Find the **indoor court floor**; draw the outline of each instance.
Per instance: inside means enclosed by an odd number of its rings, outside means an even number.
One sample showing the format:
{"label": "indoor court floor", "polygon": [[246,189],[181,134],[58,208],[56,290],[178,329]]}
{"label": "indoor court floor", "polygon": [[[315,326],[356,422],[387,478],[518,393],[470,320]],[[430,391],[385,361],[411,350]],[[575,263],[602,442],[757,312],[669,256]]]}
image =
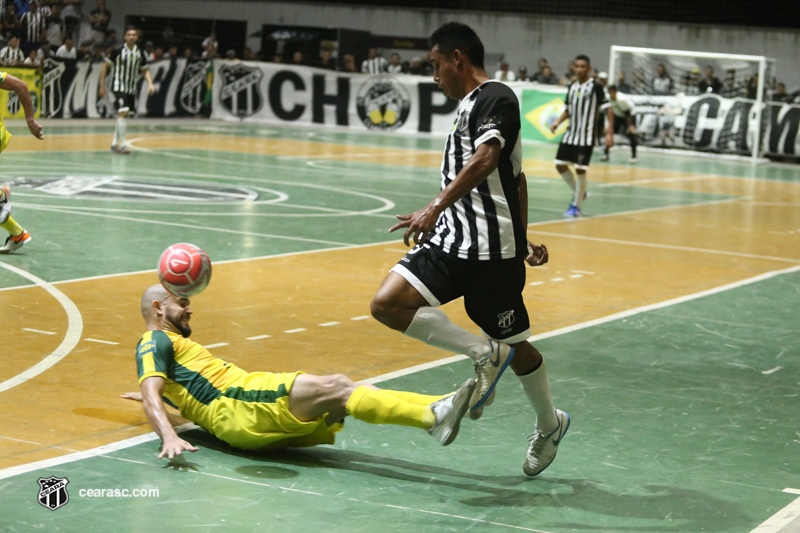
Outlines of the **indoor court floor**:
{"label": "indoor court floor", "polygon": [[[473,373],[469,360],[422,344],[384,327],[369,316],[369,303],[381,280],[406,251],[401,234],[388,234],[395,215],[414,212],[437,194],[443,138],[205,121],[129,121],[130,156],[110,152],[114,121],[45,121],[45,141],[39,142],[13,121],[11,147],[0,156],[0,182],[11,184],[12,214],[34,238],[16,254],[0,256],[0,363],[0,531],[135,532],[153,531],[319,531],[750,532],[800,532],[800,325],[800,166],[643,151],[636,166],[628,165],[628,147],[614,149],[610,163],[592,162],[584,219],[563,219],[571,195],[552,165],[555,145],[525,145],[524,166],[529,181],[529,238],[548,245],[550,263],[528,271],[526,293],[534,344],[545,354],[555,405],[571,414],[572,424],[553,465],[537,478],[526,478],[521,468],[535,419],[516,379],[509,373],[500,381],[496,401],[478,422],[465,419],[455,443],[444,449],[419,429],[370,425],[348,418],[336,445],[263,454],[240,453],[188,424],[183,435],[201,450],[173,461],[157,460],[159,445],[138,403],[119,398],[136,387],[135,345],[144,330],[138,307],[142,291],[157,280],[154,267],[161,252],[175,242],[192,242],[208,252],[215,266],[209,289],[193,299],[193,339],[246,370],[344,373],[356,380],[425,393],[446,393]],[[39,478],[68,478],[69,501],[54,512],[38,503]],[[477,333],[458,300],[443,308],[455,322]],[[89,497],[96,490],[145,490],[145,497]],[[173,412],[174,425],[187,423]]]}

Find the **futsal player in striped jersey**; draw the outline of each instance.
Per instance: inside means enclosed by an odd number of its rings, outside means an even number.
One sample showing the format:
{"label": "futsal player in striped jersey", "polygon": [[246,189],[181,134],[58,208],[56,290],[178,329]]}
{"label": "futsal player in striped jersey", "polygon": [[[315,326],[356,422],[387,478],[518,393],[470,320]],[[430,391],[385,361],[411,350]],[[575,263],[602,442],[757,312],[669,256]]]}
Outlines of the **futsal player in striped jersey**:
{"label": "futsal player in striped jersey", "polygon": [[118,117],[111,149],[116,153],[128,154],[130,151],[126,142],[126,123],[125,118],[130,114],[135,114],[137,86],[140,74],[143,74],[148,86],[149,95],[154,94],[154,87],[148,65],[148,60],[144,50],[137,46],[139,34],[137,28],[129,27],[125,34],[125,44],[118,48],[114,49],[103,65],[101,72],[98,94],[100,98],[104,98],[106,91],[105,82],[109,65],[113,68],[112,89],[114,96],[114,102],[118,113]]}
{"label": "futsal player in striped jersey", "polygon": [[168,293],[159,283],[148,288],[142,296],[141,311],[147,330],[137,345],[136,360],[141,392],[126,393],[121,397],[140,401],[153,429],[162,439],[162,450],[159,456],[171,459],[185,451],[197,451],[196,447],[179,437],[167,418],[164,401],[179,409],[182,415],[233,447],[248,450],[271,450],[287,447],[303,447],[334,443],[335,434],[343,428],[343,419],[348,415],[368,423],[402,425],[424,429],[442,445],[449,445],[455,438],[475,386],[475,379],[469,379],[453,395],[433,396],[404,391],[382,390],[370,385],[357,385],[344,375],[315,376],[301,372],[283,373],[258,372],[248,373],[234,365],[213,356],[206,348],[190,339],[191,329],[189,324],[192,313],[189,300]]}
{"label": "futsal player in striped jersey", "polygon": [[[10,193],[8,185],[1,185],[0,190],[0,226],[9,233],[4,245],[0,250],[0,254],[11,254],[31,240],[30,234],[10,216]],[[10,74],[0,71],[0,89],[15,92],[23,108],[26,118],[27,125],[31,133],[38,139],[43,139],[42,126],[35,120],[35,110],[27,84]],[[4,122],[0,119],[0,154],[6,149],[12,136],[6,129]]]}
{"label": "futsal player in striped jersey", "polygon": [[[537,475],[551,464],[570,423],[568,414],[553,407],[543,355],[527,341],[530,336],[529,316],[522,296],[526,275],[525,263],[535,266],[548,262],[547,247],[530,243],[526,237],[528,209],[527,185],[522,168],[520,105],[515,94],[507,85],[489,78],[484,66],[484,47],[478,35],[467,25],[450,21],[436,30],[430,38],[433,78],[446,97],[460,101],[452,129],[447,137],[440,177],[441,191],[428,205],[409,215],[397,215],[400,222],[388,230],[405,229],[404,241],[407,246],[411,238],[416,245],[389,272],[371,302],[371,314],[382,324],[435,347],[471,357],[477,377],[477,386],[470,402],[470,417],[476,420],[494,399],[496,386],[505,369],[510,367],[519,380],[535,414],[535,425],[522,469],[529,476]],[[483,338],[456,325],[437,307],[462,296],[467,313],[480,329]]]}
{"label": "futsal player in striped jersey", "polygon": [[[589,58],[585,55],[578,55],[574,62],[577,79],[568,86],[564,112],[551,126],[551,131],[555,133],[561,123],[569,119],[568,127],[560,143],[555,160],[557,170],[573,191],[573,198],[563,216],[576,218],[581,216],[582,203],[588,195],[587,191],[588,179],[587,174],[595,140],[597,119],[601,106],[606,100],[603,84],[588,75],[591,67]],[[614,116],[610,107],[607,111],[609,129],[605,138],[605,146],[610,149],[613,145]],[[570,169],[568,165],[574,165],[577,179]]]}

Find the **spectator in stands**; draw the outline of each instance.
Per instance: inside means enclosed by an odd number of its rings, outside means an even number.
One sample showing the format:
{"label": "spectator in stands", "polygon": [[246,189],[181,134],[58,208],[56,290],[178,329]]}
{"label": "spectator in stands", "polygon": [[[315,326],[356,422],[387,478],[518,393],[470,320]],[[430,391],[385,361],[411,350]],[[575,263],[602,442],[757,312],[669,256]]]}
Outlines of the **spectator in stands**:
{"label": "spectator in stands", "polygon": [[758,89],[759,75],[755,75],[749,79],[746,89],[746,99],[757,100]]}
{"label": "spectator in stands", "polygon": [[304,55],[301,51],[296,51],[293,53],[292,60],[292,64],[298,66],[302,66],[306,65],[306,61]]}
{"label": "spectator in stands", "polygon": [[116,30],[112,28],[106,32],[106,37],[104,41],[104,45],[108,48],[116,48],[119,44],[117,38],[117,34]]}
{"label": "spectator in stands", "polygon": [[377,49],[373,47],[368,50],[368,58],[363,61],[361,67],[361,73],[378,74],[387,72],[388,64],[385,58],[381,57]]}
{"label": "spectator in stands", "polygon": [[155,60],[155,46],[153,41],[146,41],[144,48],[144,54],[149,62]]}
{"label": "spectator in stands", "polygon": [[543,68],[549,66],[549,61],[545,58],[540,58],[538,61],[538,69],[535,73],[530,76],[531,80],[535,79],[537,75],[539,75],[543,73]]}
{"label": "spectator in stands", "polygon": [[105,61],[106,55],[106,50],[105,46],[101,43],[94,43],[92,49],[92,53],[89,59],[93,62]]}
{"label": "spectator in stands", "polygon": [[567,70],[560,80],[559,85],[566,86],[573,82],[577,79],[577,75],[575,69],[575,63],[573,59],[568,62]]}
{"label": "spectator in stands", "polygon": [[12,67],[24,65],[25,55],[19,47],[20,41],[18,37],[11,37],[8,41],[8,45],[0,50],[0,66]]}
{"label": "spectator in stands", "polygon": [[38,0],[32,0],[29,5],[28,10],[20,19],[22,40],[21,47],[26,56],[32,50],[38,49],[39,44],[45,35],[45,18],[43,14],[39,9]]}
{"label": "spectator in stands", "polygon": [[79,28],[81,21],[81,7],[84,0],[63,0],[62,19],[64,23],[64,30],[65,34],[77,38],[76,33],[76,29]]}
{"label": "spectator in stands", "polygon": [[508,63],[504,62],[500,62],[500,69],[495,72],[494,79],[501,81],[510,81],[508,82],[516,81],[516,76],[513,71],[510,70]]}
{"label": "spectator in stands", "polygon": [[219,43],[218,43],[216,34],[213,31],[209,36],[204,39],[201,46],[205,49],[210,46],[213,46],[214,50],[218,49]]}
{"label": "spectator in stands", "polygon": [[162,47],[157,47],[154,49],[153,56],[154,56],[153,60],[155,61],[165,59],[165,55],[164,51]]}
{"label": "spectator in stands", "polygon": [[668,73],[666,68],[662,63],[656,66],[656,75],[652,81],[651,91],[653,95],[669,95],[674,94],[674,84]]}
{"label": "spectator in stands", "polygon": [[618,79],[617,88],[620,93],[627,94],[631,94],[631,87],[626,81],[626,75],[624,71],[619,71],[618,75]]}
{"label": "spectator in stands", "polygon": [[56,48],[62,44],[64,33],[64,26],[61,17],[61,6],[58,4],[53,4],[49,6],[49,13],[45,17],[45,37],[47,41],[49,41],[51,46]]}
{"label": "spectator in stands", "polygon": [[79,44],[77,52],[77,60],[88,59],[92,56],[92,40],[84,40]]}
{"label": "spectator in stands", "polygon": [[27,57],[24,62],[24,66],[32,66],[37,68],[42,64],[38,56],[37,51],[32,49]]}
{"label": "spectator in stands", "polygon": [[242,59],[246,61],[254,61],[256,60],[256,56],[255,54],[250,47],[244,47],[243,52]]}
{"label": "spectator in stands", "polygon": [[178,57],[178,48],[177,46],[173,44],[164,55],[164,59],[174,59]]}
{"label": "spectator in stands", "polygon": [[532,81],[531,77],[528,74],[527,67],[524,65],[522,65],[518,67],[517,77],[517,81],[521,81],[526,82]]}
{"label": "spectator in stands", "polygon": [[321,56],[317,67],[330,70],[336,70],[336,62],[332,55],[332,49],[326,48],[321,51]]}
{"label": "spectator in stands", "polygon": [[794,96],[787,93],[785,84],[780,81],[777,85],[772,97],[773,101],[783,103],[792,103],[794,99]]}
{"label": "spectator in stands", "polygon": [[8,40],[13,36],[18,35],[20,28],[20,19],[16,14],[16,10],[13,2],[5,5],[5,10],[0,18],[0,23],[2,26],[2,33],[6,40]]}
{"label": "spectator in stands", "polygon": [[15,12],[17,16],[21,18],[24,14],[28,12],[30,5],[30,0],[5,0],[7,1],[15,6]]}
{"label": "spectator in stands", "polygon": [[188,47],[184,49],[183,56],[186,59],[196,59],[196,55],[192,49]]}
{"label": "spectator in stands", "polygon": [[433,76],[433,69],[430,51],[421,59],[420,70],[420,75],[425,76]]}
{"label": "spectator in stands", "polygon": [[226,55],[225,59],[228,60],[233,61],[237,61],[238,59],[236,53],[234,49],[230,49],[226,51]]}
{"label": "spectator in stands", "polygon": [[283,56],[279,54],[274,54],[271,61],[273,63],[283,63]]}
{"label": "spectator in stands", "polygon": [[422,58],[417,56],[418,57],[413,57],[410,63],[408,68],[407,73],[414,75],[421,75]]}
{"label": "spectator in stands", "polygon": [[700,93],[707,93],[707,92],[719,94],[722,92],[722,82],[718,78],[714,76],[714,70],[712,66],[707,66],[705,70],[705,77],[699,81],[698,86]]}
{"label": "spectator in stands", "polygon": [[56,57],[63,59],[77,59],[77,50],[74,45],[74,40],[71,36],[67,36],[64,41],[64,44],[60,46],[56,52]]}
{"label": "spectator in stands", "polygon": [[[205,59],[209,59],[220,58],[217,46],[212,43],[204,46],[204,50],[201,56],[201,58]],[[205,42],[209,39],[205,39],[207,40],[203,42]]]}
{"label": "spectator in stands", "polygon": [[37,51],[37,55],[41,63],[46,59],[53,58],[55,57],[55,53],[52,49],[51,43],[46,40],[41,43],[40,47]]}
{"label": "spectator in stands", "polygon": [[344,72],[359,72],[356,68],[355,61],[353,54],[345,54],[343,58],[342,63],[340,70]]}
{"label": "spectator in stands", "polygon": [[559,85],[559,80],[557,76],[553,74],[551,67],[546,65],[543,68],[541,73],[537,73],[534,77],[533,81],[537,83],[548,85]]}
{"label": "spectator in stands", "polygon": [[106,8],[106,0],[97,0],[97,6],[89,13],[89,22],[92,32],[92,39],[94,43],[102,43],[105,39],[111,17],[111,11]]}
{"label": "spectator in stands", "polygon": [[399,54],[397,53],[392,53],[390,57],[389,63],[387,67],[387,72],[391,74],[399,74],[403,72]]}
{"label": "spectator in stands", "polygon": [[597,72],[596,78],[598,82],[599,83],[605,88],[608,84],[608,76],[607,72],[602,71],[598,73]]}

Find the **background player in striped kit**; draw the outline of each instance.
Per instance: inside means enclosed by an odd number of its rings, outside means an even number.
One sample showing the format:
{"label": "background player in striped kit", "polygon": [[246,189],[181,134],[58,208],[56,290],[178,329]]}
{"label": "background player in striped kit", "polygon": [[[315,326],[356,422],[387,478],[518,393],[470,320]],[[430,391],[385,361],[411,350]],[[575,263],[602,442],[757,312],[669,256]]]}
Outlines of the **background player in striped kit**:
{"label": "background player in striped kit", "polygon": [[[437,29],[431,37],[433,77],[446,96],[460,101],[455,123],[447,139],[441,171],[441,192],[426,206],[412,214],[397,216],[401,221],[388,231],[406,228],[403,241],[408,245],[411,236],[416,244],[387,275],[370,304],[373,316],[385,325],[432,346],[468,356],[473,360],[478,382],[470,403],[470,418],[480,418],[484,406],[493,402],[495,386],[506,367],[511,365],[536,413],[536,427],[522,468],[526,474],[537,475],[554,460],[559,442],[569,427],[569,415],[553,407],[543,356],[527,341],[530,335],[529,317],[521,294],[525,284],[525,261],[534,266],[548,262],[547,248],[529,243],[526,238],[527,216],[527,185],[521,169],[520,108],[514,92],[503,83],[490,80],[484,68],[484,47],[476,33],[467,26],[453,21]],[[487,338],[480,337],[452,323],[437,307],[462,296],[468,314]]]}
{"label": "background player in striped kit", "polygon": [[[9,254],[15,251],[31,240],[31,235],[10,216],[10,201],[9,186],[0,186],[0,226],[9,233],[4,245],[0,250],[0,254]],[[43,140],[42,126],[34,119],[35,111],[27,84],[18,78],[4,72],[0,72],[0,88],[9,91],[15,92],[24,110],[28,127],[31,133],[38,139]],[[5,150],[12,136],[6,129],[2,119],[0,119],[0,152]]]}
{"label": "background player in striped kit", "polygon": [[111,149],[117,153],[128,154],[130,151],[126,143],[126,125],[125,118],[131,113],[135,114],[135,100],[139,76],[142,72],[148,85],[149,94],[154,94],[154,88],[148,66],[148,61],[144,51],[137,46],[139,34],[137,28],[130,27],[126,30],[125,39],[125,44],[113,50],[109,57],[105,61],[102,68],[98,93],[100,98],[104,98],[106,90],[105,81],[109,64],[114,68],[112,86],[115,106],[118,111],[118,117]]}
{"label": "background player in striped kit", "polygon": [[[580,217],[582,202],[588,196],[587,189],[588,180],[587,173],[592,153],[595,138],[597,118],[601,105],[606,101],[603,85],[588,75],[591,67],[589,58],[585,55],[578,55],[574,62],[577,79],[569,85],[565,103],[566,107],[563,113],[551,126],[551,131],[555,132],[561,123],[569,117],[569,125],[560,143],[555,161],[557,170],[573,191],[573,197],[567,210],[564,214],[565,217]],[[612,109],[607,110],[609,128],[605,138],[605,145],[608,149],[613,146],[614,119]],[[569,168],[571,164],[575,166],[578,181]]]}

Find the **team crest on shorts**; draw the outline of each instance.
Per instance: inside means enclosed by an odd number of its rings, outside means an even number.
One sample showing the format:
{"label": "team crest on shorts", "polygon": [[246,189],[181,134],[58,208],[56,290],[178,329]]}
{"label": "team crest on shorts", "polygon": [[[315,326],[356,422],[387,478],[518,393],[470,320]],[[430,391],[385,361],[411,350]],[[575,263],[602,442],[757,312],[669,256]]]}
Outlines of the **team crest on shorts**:
{"label": "team crest on shorts", "polygon": [[411,103],[410,95],[404,86],[391,76],[385,75],[379,75],[367,79],[359,88],[356,99],[356,106],[359,117],[364,125],[369,129],[392,130],[400,128],[406,121],[410,113]]}
{"label": "team crest on shorts", "polygon": [[219,68],[219,74],[222,81],[219,101],[224,108],[233,115],[243,118],[256,114],[261,108],[264,100],[261,93],[260,82],[263,77],[263,73],[259,67],[250,67],[238,65],[225,65]]}
{"label": "team crest on shorts", "polygon": [[514,315],[515,311],[511,309],[510,311],[506,311],[498,314],[498,326],[501,328],[507,328],[511,326],[515,321]]}
{"label": "team crest on shorts", "polygon": [[65,505],[69,500],[69,496],[65,486],[70,482],[67,478],[59,478],[52,476],[48,478],[39,478],[38,481],[40,488],[38,496],[38,502],[43,506],[53,511]]}

